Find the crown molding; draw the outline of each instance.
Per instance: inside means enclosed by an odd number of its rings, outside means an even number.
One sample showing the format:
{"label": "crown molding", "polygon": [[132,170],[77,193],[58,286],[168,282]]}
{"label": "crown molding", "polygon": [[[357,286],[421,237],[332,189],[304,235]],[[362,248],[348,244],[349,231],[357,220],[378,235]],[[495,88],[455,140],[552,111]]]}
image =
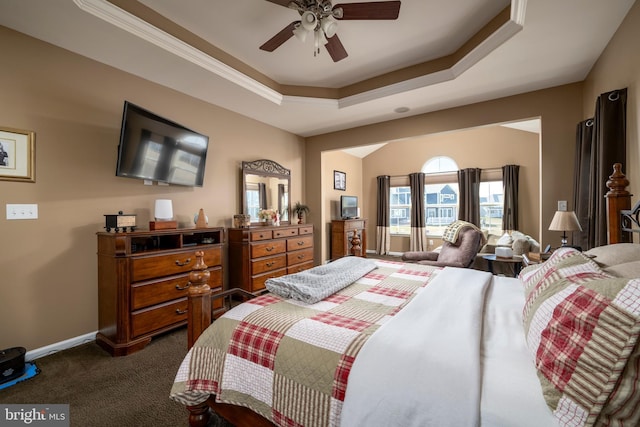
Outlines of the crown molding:
{"label": "crown molding", "polygon": [[282,93],[261,83],[247,75],[158,28],[138,17],[116,6],[107,0],[72,0],[80,9],[194,64],[251,92],[277,105],[290,104],[307,104],[339,109],[357,105],[455,79],[513,36],[523,28],[527,0],[511,0],[509,19],[449,67],[416,77],[368,90],[352,95],[331,99]]}

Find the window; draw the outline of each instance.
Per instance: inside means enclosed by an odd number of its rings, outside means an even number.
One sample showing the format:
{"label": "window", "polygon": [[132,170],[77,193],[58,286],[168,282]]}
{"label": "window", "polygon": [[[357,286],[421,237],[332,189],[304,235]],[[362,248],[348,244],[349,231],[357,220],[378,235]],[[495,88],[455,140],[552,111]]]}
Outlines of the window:
{"label": "window", "polygon": [[[457,181],[457,172],[459,168],[453,159],[439,155],[427,161],[421,169],[425,174],[425,221],[428,235],[440,237],[447,226],[458,219],[458,209],[459,189]],[[503,184],[501,180],[480,182],[480,206],[481,228],[495,234],[502,234],[503,198]],[[398,235],[410,235],[411,200],[410,187],[406,185],[391,186],[390,193],[390,233]]]}
{"label": "window", "polygon": [[392,186],[390,189],[390,234],[404,234],[409,235],[410,231],[410,211],[411,207],[410,186]]}
{"label": "window", "polygon": [[502,229],[503,207],[503,181],[487,181],[480,184],[480,205],[481,229],[488,231],[492,234],[501,235],[503,231]]}

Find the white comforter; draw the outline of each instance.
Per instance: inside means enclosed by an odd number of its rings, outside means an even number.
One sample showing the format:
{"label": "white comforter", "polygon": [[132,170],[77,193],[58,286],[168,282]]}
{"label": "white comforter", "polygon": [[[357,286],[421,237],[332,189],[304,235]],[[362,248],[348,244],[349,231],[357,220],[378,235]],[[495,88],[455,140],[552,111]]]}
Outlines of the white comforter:
{"label": "white comforter", "polygon": [[411,303],[375,333],[362,348],[351,370],[342,413],[341,425],[345,427],[372,426],[514,426],[556,426],[555,421],[544,403],[533,365],[525,348],[521,317],[524,295],[518,280],[495,277],[489,274],[468,269],[445,268]]}

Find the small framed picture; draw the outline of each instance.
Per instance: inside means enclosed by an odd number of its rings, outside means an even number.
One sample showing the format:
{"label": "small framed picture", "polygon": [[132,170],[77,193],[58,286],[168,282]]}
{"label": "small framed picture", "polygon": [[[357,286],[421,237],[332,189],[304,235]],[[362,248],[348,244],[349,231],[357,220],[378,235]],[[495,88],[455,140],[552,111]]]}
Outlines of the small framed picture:
{"label": "small framed picture", "polygon": [[344,191],[346,191],[346,173],[340,171],[334,170],[334,189]]}
{"label": "small framed picture", "polygon": [[35,182],[35,136],[34,132],[9,128],[4,128],[0,127],[0,180],[30,182]]}

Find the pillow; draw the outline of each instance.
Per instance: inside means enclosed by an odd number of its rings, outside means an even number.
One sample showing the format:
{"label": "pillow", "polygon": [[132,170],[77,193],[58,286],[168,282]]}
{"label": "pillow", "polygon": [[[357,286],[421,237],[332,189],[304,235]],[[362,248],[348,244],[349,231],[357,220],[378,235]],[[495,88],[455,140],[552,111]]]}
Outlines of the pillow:
{"label": "pillow", "polygon": [[585,252],[586,255],[593,257],[596,262],[602,267],[606,267],[623,263],[640,260],[640,244],[630,243],[619,243],[617,244],[607,245],[593,248]]}
{"label": "pillow", "polygon": [[640,259],[639,261],[635,261],[619,264],[604,268],[603,270],[607,273],[617,277],[632,278],[640,278]]}
{"label": "pillow", "polygon": [[545,400],[561,426],[621,425],[640,426],[640,388],[636,386],[639,380],[640,350],[638,339],[640,332],[640,279],[616,278],[602,271],[596,263],[580,252],[571,248],[559,248],[545,263],[525,269],[519,274],[525,288],[526,302],[522,312],[526,342],[535,364]]}
{"label": "pillow", "polygon": [[507,233],[505,233],[497,240],[496,245],[501,246],[509,246],[512,244],[512,240],[511,236]]}
{"label": "pillow", "polygon": [[528,239],[526,238],[518,238],[513,241],[512,245],[513,253],[516,255],[521,255],[529,252],[530,250],[530,243]]}

